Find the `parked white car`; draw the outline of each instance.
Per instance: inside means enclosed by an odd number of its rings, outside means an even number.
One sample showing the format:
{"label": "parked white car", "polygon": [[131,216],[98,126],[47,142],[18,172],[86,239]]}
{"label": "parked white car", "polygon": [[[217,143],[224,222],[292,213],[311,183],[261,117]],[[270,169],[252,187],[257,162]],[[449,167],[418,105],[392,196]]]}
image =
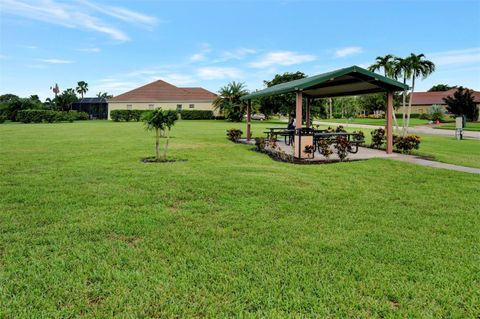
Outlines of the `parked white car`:
{"label": "parked white car", "polygon": [[263,114],[253,114],[252,116],[251,114],[251,119],[254,120],[259,120],[261,121],[266,120],[266,116]]}

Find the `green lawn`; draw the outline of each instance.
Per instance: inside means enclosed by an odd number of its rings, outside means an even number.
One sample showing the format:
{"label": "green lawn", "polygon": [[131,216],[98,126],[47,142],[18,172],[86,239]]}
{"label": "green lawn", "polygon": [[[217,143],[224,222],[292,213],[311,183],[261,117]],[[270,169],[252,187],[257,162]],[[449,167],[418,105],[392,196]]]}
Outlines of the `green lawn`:
{"label": "green lawn", "polygon": [[[358,118],[353,118],[351,119],[326,119],[314,120],[317,121],[322,122],[345,123],[354,124],[375,125],[385,125],[386,121],[385,119],[372,119],[364,118],[366,119]],[[415,118],[411,118],[410,121],[409,126],[424,125],[428,124],[430,120],[426,120]],[[403,122],[401,117],[396,120],[398,121],[398,125],[401,126]]]}
{"label": "green lawn", "polygon": [[[273,161],[265,155],[250,151],[250,146],[229,143],[224,137],[226,128],[245,126],[217,121],[179,121],[172,131],[171,155],[188,161],[162,164],[142,164],[139,159],[153,154],[154,136],[137,123],[87,122],[55,124],[0,124],[0,318],[75,317],[182,317],[436,317],[475,318],[480,312],[480,232],[478,194],[480,183],[478,175],[435,169],[382,159],[324,165],[295,165]],[[254,123],[253,131],[260,132],[267,125]]]}
{"label": "green lawn", "polygon": [[[467,122],[467,124],[465,128],[465,130],[474,131],[480,131],[480,122]],[[455,123],[448,123],[438,126],[434,127],[436,128],[441,129],[448,129],[453,130],[456,128]]]}

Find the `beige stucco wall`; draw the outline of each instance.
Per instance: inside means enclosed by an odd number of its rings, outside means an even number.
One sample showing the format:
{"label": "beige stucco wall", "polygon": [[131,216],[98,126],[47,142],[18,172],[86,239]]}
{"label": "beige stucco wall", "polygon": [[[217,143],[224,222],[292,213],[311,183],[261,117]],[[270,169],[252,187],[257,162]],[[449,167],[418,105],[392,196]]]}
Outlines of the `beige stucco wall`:
{"label": "beige stucco wall", "polygon": [[[216,111],[214,110],[212,105],[212,101],[168,101],[162,102],[156,101],[158,102],[108,102],[108,118],[110,121],[110,114],[111,110],[117,110],[119,109],[124,110],[128,109],[137,110],[152,110],[157,108],[161,108],[165,110],[176,110],[178,104],[182,104],[182,110],[213,110],[215,115],[218,115]],[[193,103],[194,107],[192,109],[188,106]]]}
{"label": "beige stucco wall", "polygon": [[[412,113],[420,114],[427,113],[428,113],[429,108],[433,105],[412,105],[411,112]],[[403,107],[399,107],[396,111],[396,113],[403,113]],[[445,105],[441,105],[445,113],[446,110]]]}

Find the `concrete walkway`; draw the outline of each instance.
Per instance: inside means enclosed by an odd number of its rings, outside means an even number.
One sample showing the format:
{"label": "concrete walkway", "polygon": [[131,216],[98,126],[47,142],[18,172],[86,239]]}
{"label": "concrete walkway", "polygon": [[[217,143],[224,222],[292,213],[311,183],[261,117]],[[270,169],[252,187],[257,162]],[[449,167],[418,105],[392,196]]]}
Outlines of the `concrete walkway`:
{"label": "concrete walkway", "polygon": [[[455,130],[437,129],[433,128],[433,126],[422,125],[420,126],[408,127],[408,133],[415,134],[423,134],[440,136],[444,136],[455,137]],[[338,126],[341,125],[345,127],[352,128],[357,128],[374,129],[382,127],[383,128],[384,126],[372,125],[349,123],[323,122],[318,121],[314,121],[314,124],[334,126]],[[464,138],[473,139],[480,139],[480,131],[464,131]],[[395,126],[394,129],[395,132]]]}
{"label": "concrete walkway", "polygon": [[419,157],[411,155],[406,155],[395,153],[390,155],[388,159],[405,162],[418,165],[430,167],[450,170],[463,172],[476,174],[480,174],[480,169],[476,168],[462,166],[458,165],[448,164],[430,160],[423,159]]}

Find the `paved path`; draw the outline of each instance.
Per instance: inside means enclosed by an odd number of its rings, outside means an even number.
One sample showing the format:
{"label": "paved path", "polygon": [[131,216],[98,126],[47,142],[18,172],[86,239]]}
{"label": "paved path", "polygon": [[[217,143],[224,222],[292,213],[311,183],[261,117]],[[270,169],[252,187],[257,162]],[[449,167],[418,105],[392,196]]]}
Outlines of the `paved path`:
{"label": "paved path", "polygon": [[[436,129],[431,126],[423,125],[421,126],[409,127],[407,132],[414,134],[423,134],[441,136],[446,136],[455,137],[455,130],[440,129]],[[385,126],[348,123],[340,123],[332,122],[314,121],[314,124],[338,126],[341,125],[345,127],[356,128],[374,129],[382,127],[382,128]],[[480,139],[480,131],[464,131],[464,138]],[[394,129],[395,132],[395,126]]]}
{"label": "paved path", "polygon": [[416,156],[399,154],[394,153],[387,158],[394,160],[401,161],[413,164],[430,167],[444,169],[457,171],[471,173],[476,174],[480,174],[480,169],[478,168],[467,167],[458,165],[448,164],[430,160],[423,159]]}

